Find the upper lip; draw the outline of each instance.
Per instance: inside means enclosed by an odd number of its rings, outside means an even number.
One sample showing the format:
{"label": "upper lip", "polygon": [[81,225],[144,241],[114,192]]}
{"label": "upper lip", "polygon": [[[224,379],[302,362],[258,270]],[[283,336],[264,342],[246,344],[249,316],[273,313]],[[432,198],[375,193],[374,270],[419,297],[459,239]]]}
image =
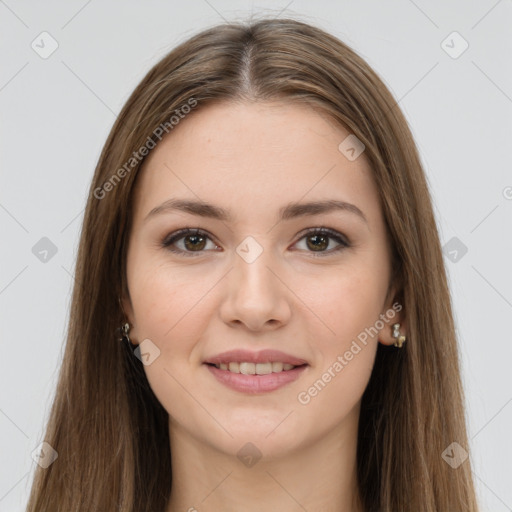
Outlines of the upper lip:
{"label": "upper lip", "polygon": [[278,362],[287,363],[295,366],[299,366],[308,363],[304,360],[277,350],[267,349],[256,352],[240,349],[235,349],[233,350],[227,351],[211,357],[204,361],[206,363],[217,364],[235,362],[241,363],[242,362],[260,363],[273,362]]}

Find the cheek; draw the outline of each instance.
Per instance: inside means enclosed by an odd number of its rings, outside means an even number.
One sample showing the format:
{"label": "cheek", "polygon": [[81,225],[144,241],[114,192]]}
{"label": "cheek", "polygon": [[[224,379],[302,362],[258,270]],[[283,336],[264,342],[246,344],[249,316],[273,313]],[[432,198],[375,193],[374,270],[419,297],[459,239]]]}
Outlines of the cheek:
{"label": "cheek", "polygon": [[321,339],[325,340],[327,353],[334,349],[341,350],[362,332],[374,325],[380,314],[387,285],[385,273],[377,271],[363,262],[359,264],[342,266],[324,274],[318,274],[313,278],[301,278],[294,289],[316,316],[323,326]]}
{"label": "cheek", "polygon": [[[130,292],[135,318],[136,327],[134,331],[137,341],[149,339],[158,347],[159,353],[152,363],[143,367],[150,386],[162,405],[172,417],[177,417],[182,422],[186,422],[186,411],[194,411],[194,402],[183,389],[193,389],[190,380],[190,371],[199,363],[198,342],[206,329],[215,310],[210,304],[208,292],[216,282],[206,276],[194,277],[192,272],[185,272],[181,269],[164,265],[147,267],[147,271],[139,266],[130,284]],[[200,424],[203,419],[198,411],[196,421]]]}
{"label": "cheek", "polygon": [[370,378],[376,353],[378,337],[372,329],[379,318],[382,299],[382,291],[381,284],[366,273],[353,270],[349,273],[339,273],[324,282],[317,292],[309,294],[308,303],[316,314],[329,329],[321,328],[324,335],[317,335],[313,338],[317,359],[309,377],[304,383],[296,397],[301,417],[312,421],[322,415],[325,429],[343,421],[359,402]]}
{"label": "cheek", "polygon": [[159,264],[161,265],[147,265],[146,270],[140,265],[130,284],[130,292],[134,313],[134,321],[138,339],[150,338],[162,348],[166,348],[172,340],[178,338],[183,347],[183,335],[197,330],[207,317],[203,307],[209,303],[206,299],[208,292],[214,284],[213,278],[209,278],[207,274],[200,276],[172,266]]}
{"label": "cheek", "polygon": [[[329,358],[324,367],[317,369],[299,392],[296,398],[298,416],[304,425],[311,425],[311,429],[317,434],[321,434],[342,423],[353,414],[358,415],[358,405],[370,379],[376,352],[376,344],[365,346],[353,347]],[[321,419],[322,427],[318,427],[318,419]],[[346,354],[351,354],[349,360]]]}
{"label": "cheek", "polygon": [[314,409],[322,404],[329,409],[333,402],[340,405],[333,414],[345,415],[360,398],[365,389],[371,374],[377,347],[378,338],[375,326],[380,314],[386,285],[383,273],[368,270],[368,266],[361,263],[331,272],[328,277],[315,279],[316,287],[308,280],[304,281],[303,293],[309,290],[305,301],[321,322],[311,317],[319,326],[313,339],[318,358],[304,392],[302,401],[298,396],[300,405],[316,402]]}

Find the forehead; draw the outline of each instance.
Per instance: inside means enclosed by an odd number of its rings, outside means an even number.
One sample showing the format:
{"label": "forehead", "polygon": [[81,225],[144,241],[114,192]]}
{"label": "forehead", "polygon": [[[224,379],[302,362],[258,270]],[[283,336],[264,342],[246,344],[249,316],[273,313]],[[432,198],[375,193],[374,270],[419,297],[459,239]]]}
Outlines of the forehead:
{"label": "forehead", "polygon": [[201,107],[184,118],[151,152],[146,158],[137,188],[136,211],[144,215],[161,202],[175,196],[199,199],[230,207],[241,215],[278,210],[283,204],[300,200],[337,199],[356,203],[370,218],[380,215],[378,194],[374,184],[370,167],[364,153],[354,160],[348,159],[338,146],[351,134],[331,119],[308,106],[294,103],[260,102],[251,103],[226,102]]}

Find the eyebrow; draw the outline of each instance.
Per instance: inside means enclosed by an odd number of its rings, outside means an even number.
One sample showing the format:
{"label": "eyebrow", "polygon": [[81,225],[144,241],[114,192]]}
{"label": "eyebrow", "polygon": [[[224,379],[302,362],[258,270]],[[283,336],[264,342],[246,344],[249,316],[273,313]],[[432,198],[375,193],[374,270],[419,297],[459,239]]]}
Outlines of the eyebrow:
{"label": "eyebrow", "polygon": [[[279,209],[278,215],[280,220],[288,220],[299,217],[309,216],[336,211],[344,211],[352,213],[361,218],[364,222],[368,223],[365,215],[358,207],[350,203],[338,200],[325,200],[303,203],[290,203]],[[229,211],[221,207],[199,200],[193,200],[172,198],[151,210],[145,218],[145,222],[150,218],[159,214],[176,211],[180,211],[202,217],[206,217],[227,222],[232,222],[232,217]]]}

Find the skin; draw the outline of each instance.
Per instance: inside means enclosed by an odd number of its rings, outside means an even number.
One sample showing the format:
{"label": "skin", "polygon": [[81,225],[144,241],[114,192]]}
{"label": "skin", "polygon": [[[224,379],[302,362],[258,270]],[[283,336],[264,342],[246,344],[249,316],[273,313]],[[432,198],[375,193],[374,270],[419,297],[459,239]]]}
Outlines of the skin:
{"label": "skin", "polygon": [[[136,186],[133,219],[127,256],[128,295],[123,304],[131,326],[130,337],[135,344],[149,338],[161,353],[144,368],[152,389],[169,414],[170,447],[172,455],[173,485],[167,512],[188,511],[357,511],[361,510],[356,481],[356,441],[361,398],[369,380],[378,343],[393,344],[391,324],[401,322],[401,334],[407,334],[403,318],[397,312],[362,348],[308,404],[299,403],[298,395],[312,386],[350,347],[359,334],[392,309],[396,288],[391,282],[390,248],[378,195],[365,154],[350,162],[337,148],[349,133],[308,106],[287,103],[231,102],[202,107],[187,116],[147,157]],[[309,363],[299,379],[275,391],[251,395],[233,390],[218,382],[202,361],[234,347],[257,351],[271,347],[301,358]],[[368,221],[349,211],[336,211],[278,221],[278,209],[286,204],[329,199],[343,200],[358,206]],[[179,211],[165,211],[147,217],[150,211],[172,197],[206,201],[230,210],[233,220],[228,222]],[[174,242],[174,247],[193,255],[177,255],[161,244],[168,235],[184,227],[203,229],[209,236],[203,244],[185,237]],[[315,251],[315,235],[302,233],[308,228],[330,227],[348,239],[350,246],[333,253],[341,244],[330,237]],[[264,250],[256,260],[248,264],[235,250],[247,236],[253,237]],[[236,453],[250,441],[262,455],[251,468],[241,462]]]}

